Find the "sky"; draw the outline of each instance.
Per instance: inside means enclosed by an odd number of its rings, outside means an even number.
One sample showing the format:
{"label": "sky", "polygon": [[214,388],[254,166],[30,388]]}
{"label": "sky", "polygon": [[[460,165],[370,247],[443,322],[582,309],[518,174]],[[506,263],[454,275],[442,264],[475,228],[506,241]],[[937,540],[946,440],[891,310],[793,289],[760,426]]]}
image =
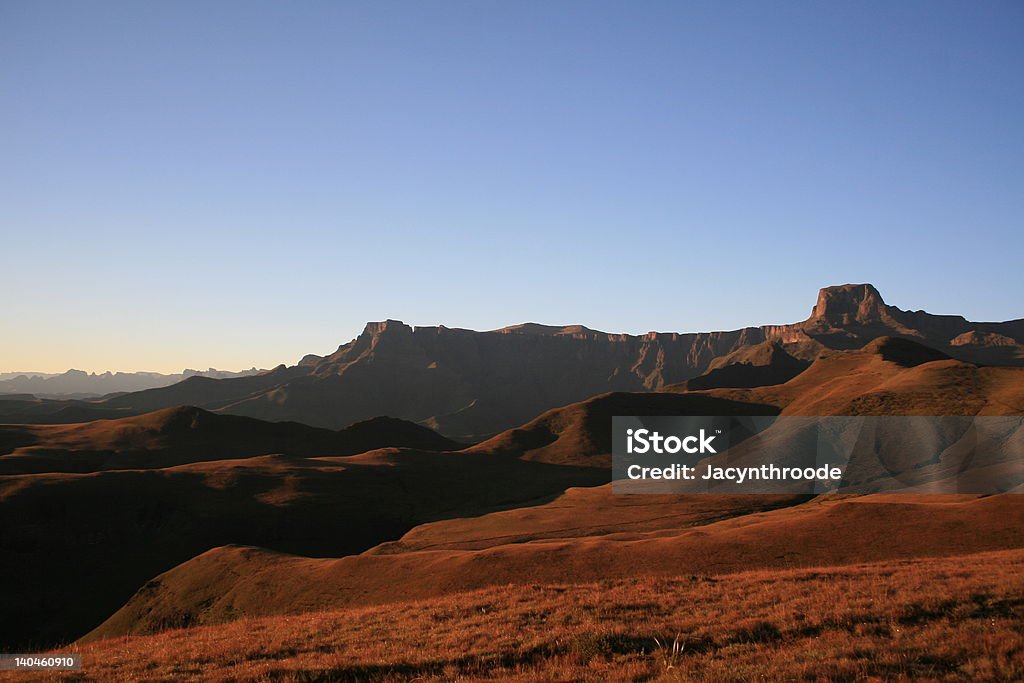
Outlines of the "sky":
{"label": "sky", "polygon": [[237,369],[291,364],[307,353],[326,354],[358,334],[366,321],[393,318],[412,324],[488,329],[519,323],[578,324],[611,332],[702,331],[803,320],[823,285],[873,282],[890,305],[985,320],[1024,318],[1024,5],[1019,2],[291,2],[120,2],[0,0],[0,371]]}

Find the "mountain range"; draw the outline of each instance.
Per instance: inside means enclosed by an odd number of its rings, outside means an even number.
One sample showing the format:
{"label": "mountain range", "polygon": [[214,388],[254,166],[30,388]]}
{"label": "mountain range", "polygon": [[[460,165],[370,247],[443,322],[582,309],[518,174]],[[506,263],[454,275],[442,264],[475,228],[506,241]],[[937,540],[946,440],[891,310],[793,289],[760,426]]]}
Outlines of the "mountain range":
{"label": "mountain range", "polygon": [[246,377],[217,379],[195,376],[173,385],[109,398],[88,407],[107,411],[144,412],[185,404],[219,412],[275,421],[289,420],[334,430],[382,414],[422,423],[453,439],[479,440],[522,423],[549,409],[610,391],[652,391],[690,380],[692,388],[753,386],[787,381],[824,354],[858,348],[881,336],[912,340],[954,359],[981,364],[1024,365],[1024,319],[996,323],[970,322],[962,317],[903,310],[886,304],[872,284],[857,284],[823,288],[806,320],[794,324],[751,327],[731,331],[688,333],[609,334],[580,326],[554,327],[528,323],[485,332],[443,327],[413,327],[394,320],[368,323],[361,334],[328,356],[307,355],[297,364]]}
{"label": "mountain range", "polygon": [[166,374],[151,372],[118,372],[90,373],[73,368],[61,374],[22,372],[9,372],[0,374],[0,398],[5,394],[27,394],[41,398],[80,398],[97,397],[116,393],[131,392],[170,385],[191,377],[197,376],[219,379],[252,375],[263,371],[254,368],[237,372],[225,371],[212,368],[204,370],[187,369],[180,373]]}

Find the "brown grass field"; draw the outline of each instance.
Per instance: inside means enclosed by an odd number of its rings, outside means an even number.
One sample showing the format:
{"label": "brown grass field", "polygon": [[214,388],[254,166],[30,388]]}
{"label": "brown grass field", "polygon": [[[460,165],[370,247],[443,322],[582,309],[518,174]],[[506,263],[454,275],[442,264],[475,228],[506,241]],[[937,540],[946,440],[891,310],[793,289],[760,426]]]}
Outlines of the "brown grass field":
{"label": "brown grass field", "polygon": [[858,680],[1006,681],[1024,679],[1024,549],[945,558],[864,564],[838,568],[755,571],[721,576],[694,575],[671,578],[638,578],[570,585],[503,586],[441,598],[383,606],[234,621],[228,624],[167,631],[156,635],[113,638],[60,650],[80,652],[85,663],[84,674],[8,675],[8,679],[252,681],[570,681],[615,680],[645,681]]}
{"label": "brown grass field", "polygon": [[[831,500],[828,496],[796,506],[738,516],[680,529],[507,542],[493,538],[494,518],[508,518],[508,514],[486,515],[449,534],[445,523],[415,536],[422,539],[451,537],[453,542],[488,546],[477,550],[439,549],[396,552],[402,546],[340,558],[310,558],[235,545],[215,548],[150,580],[119,610],[86,636],[85,640],[158,632],[169,628],[212,625],[247,617],[281,616],[416,601],[507,585],[585,584],[643,576],[669,579],[689,575],[718,576],[750,571],[850,565],[943,556],[962,556],[1024,547],[1024,499],[1014,495],[984,497],[905,501],[884,496]],[[498,523],[511,531],[517,523],[543,517],[543,507],[534,515],[527,512]],[[587,511],[597,500],[580,510],[581,519],[592,515]],[[639,504],[633,514],[645,511]]]}

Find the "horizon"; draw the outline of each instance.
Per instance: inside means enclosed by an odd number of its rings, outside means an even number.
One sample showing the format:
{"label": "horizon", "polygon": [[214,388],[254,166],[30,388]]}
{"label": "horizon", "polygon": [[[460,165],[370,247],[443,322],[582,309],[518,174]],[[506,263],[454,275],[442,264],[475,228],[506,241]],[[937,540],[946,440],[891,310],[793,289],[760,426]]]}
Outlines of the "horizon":
{"label": "horizon", "polygon": [[823,283],[872,282],[893,305],[988,322],[1018,318],[1019,258],[1024,251],[1024,82],[1020,77],[1024,7],[1012,2],[825,5],[795,2],[780,6],[653,3],[631,8],[608,2],[498,5],[180,3],[158,6],[101,1],[87,4],[9,3],[0,8],[0,83],[9,103],[0,113],[6,135],[0,173],[5,275],[19,290],[9,300],[0,350],[7,372],[90,371],[180,372],[182,368],[270,367],[329,352],[380,317],[486,331],[525,321],[626,333],[724,330],[802,320]]}
{"label": "horizon", "polygon": [[[384,322],[398,322],[414,329],[444,327],[449,329],[476,332],[492,332],[523,325],[535,325],[558,328],[577,326],[602,334],[639,336],[649,333],[676,333],[685,334],[735,331],[744,328],[754,328],[766,325],[793,324],[805,319],[782,322],[772,322],[753,324],[725,330],[648,330],[640,332],[628,332],[598,329],[582,323],[551,324],[527,321],[505,325],[485,330],[480,330],[442,323],[428,324],[416,324],[393,318],[382,318],[377,320],[366,321],[359,332],[346,341],[341,342],[331,350],[323,353],[307,352],[298,354],[293,363],[285,360],[267,365],[253,365],[245,367],[190,367],[163,370],[141,369],[131,370],[117,369],[93,370],[71,367],[60,370],[5,370],[0,367],[0,374],[7,375],[16,373],[20,375],[59,375],[74,371],[85,372],[92,375],[127,373],[181,374],[188,371],[205,372],[212,370],[238,372],[254,369],[261,371],[267,371],[280,366],[294,366],[304,357],[311,354],[323,357],[332,353],[343,345],[353,341],[364,332],[367,326]],[[819,292],[836,287],[861,284],[875,288],[886,305],[910,312],[924,312],[934,315],[952,315],[961,317],[969,322],[981,324],[1011,322],[1024,318],[1007,318],[1000,320],[979,320],[956,313],[938,313],[921,309],[903,308],[887,302],[883,293],[871,283],[843,283],[819,288]]]}

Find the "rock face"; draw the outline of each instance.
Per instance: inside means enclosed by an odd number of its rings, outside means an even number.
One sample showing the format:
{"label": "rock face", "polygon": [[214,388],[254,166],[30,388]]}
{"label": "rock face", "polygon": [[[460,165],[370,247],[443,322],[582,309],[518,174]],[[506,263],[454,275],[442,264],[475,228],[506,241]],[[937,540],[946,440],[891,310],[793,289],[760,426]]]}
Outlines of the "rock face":
{"label": "rock face", "polygon": [[907,311],[885,304],[879,292],[870,283],[823,288],[808,320],[788,327],[798,328],[809,337],[829,348],[842,349],[859,348],[869,341],[883,336],[902,337],[919,342],[959,359],[984,364],[1024,365],[1024,320],[1020,319],[1001,323],[967,321],[962,316],[930,314],[924,311]]}
{"label": "rock face", "polygon": [[251,396],[225,407],[224,411],[267,419],[290,419],[318,425],[336,425],[381,414],[408,416],[454,438],[477,439],[531,419],[545,410],[609,391],[652,391],[698,374],[717,356],[764,338],[759,328],[704,334],[651,333],[639,336],[607,334],[580,327],[561,328],[527,325],[485,332],[439,327],[413,328],[396,320],[368,324],[362,335],[316,364],[308,375],[258,395]]}
{"label": "rock face", "polygon": [[810,321],[818,321],[836,327],[844,327],[856,324],[862,325],[886,322],[891,323],[892,319],[885,303],[875,287],[869,284],[832,286],[821,289],[816,303],[812,310]]}
{"label": "rock face", "polygon": [[992,332],[979,332],[975,330],[971,330],[962,334],[951,340],[950,346],[967,346],[1012,347],[1017,345],[1014,339]]}
{"label": "rock face", "polygon": [[[116,398],[117,407],[153,409],[186,403],[224,412],[271,420],[292,420],[335,429],[382,414],[421,422],[452,438],[479,439],[530,420],[546,410],[610,391],[652,391],[718,370],[707,386],[754,386],[788,380],[826,349],[858,349],[882,335],[911,339],[959,359],[994,364],[1024,364],[1024,320],[1001,323],[972,323],[959,316],[938,316],[919,311],[906,311],[887,305],[873,285],[859,284],[822,288],[808,320],[794,324],[762,326],[722,332],[686,333],[609,334],[581,326],[555,327],[529,323],[486,332],[443,327],[412,327],[396,320],[369,323],[358,337],[326,357],[306,356],[299,365],[248,378],[197,381]],[[711,367],[715,359],[764,343],[764,354],[740,352],[737,363],[763,369]]]}

